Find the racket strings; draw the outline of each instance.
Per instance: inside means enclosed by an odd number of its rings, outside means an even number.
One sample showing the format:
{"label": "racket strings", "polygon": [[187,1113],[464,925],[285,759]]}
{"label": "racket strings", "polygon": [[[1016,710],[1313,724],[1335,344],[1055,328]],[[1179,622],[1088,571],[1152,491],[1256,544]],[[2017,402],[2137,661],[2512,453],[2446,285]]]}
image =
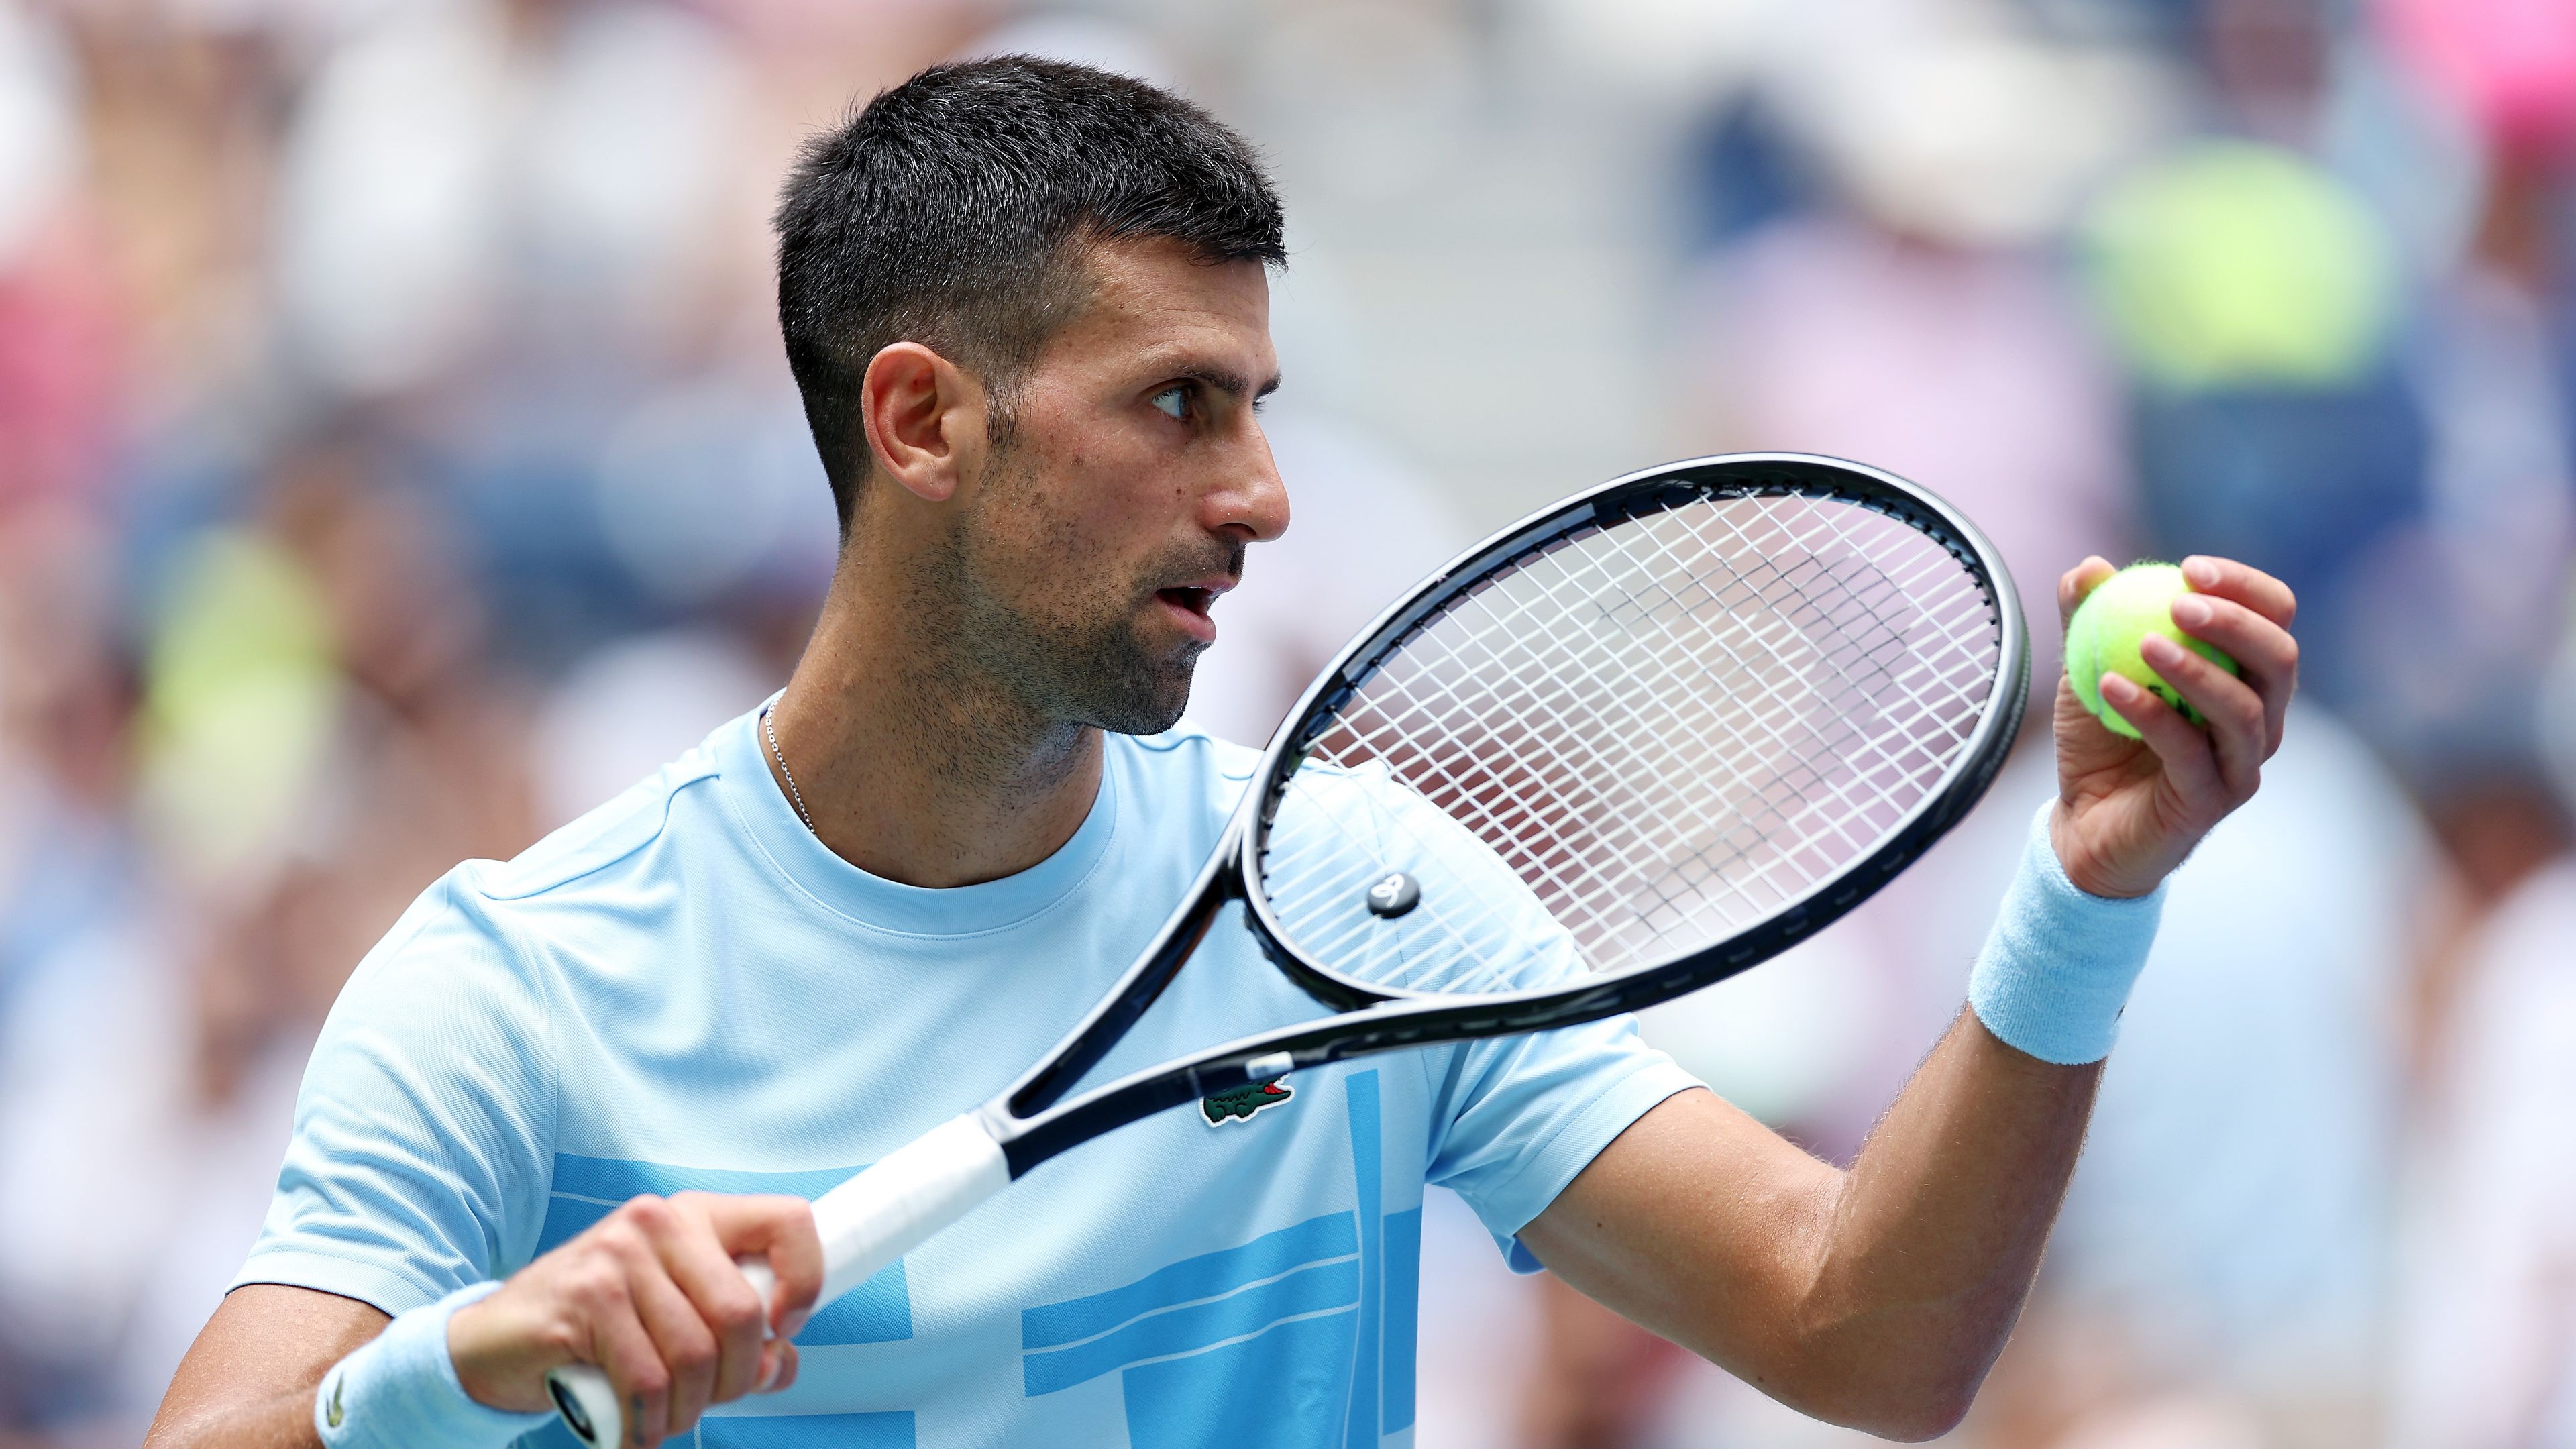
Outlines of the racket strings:
{"label": "racket strings", "polygon": [[[1785,740],[1774,730],[1772,740],[1765,742],[1747,741],[1738,731],[1736,742],[1737,748],[1766,743],[1776,748],[1786,745],[1789,756],[1805,767],[1808,775],[1813,776],[1821,773],[1816,767],[1816,762],[1807,752],[1796,749],[1793,743]],[[1717,641],[1731,657],[1733,663],[1740,667],[1750,663],[1740,650],[1735,649],[1721,635]],[[1854,633],[1861,648],[1865,650],[1872,644],[1884,645],[1885,639],[1873,640],[1868,637],[1866,631],[1855,629]],[[1678,594],[1668,586],[1659,591],[1686,607],[1698,601]],[[1494,834],[1493,825],[1513,826],[1519,822],[1497,820],[1490,817],[1477,823],[1486,827],[1485,834]],[[1710,878],[1721,884],[1728,883],[1728,876],[1722,868],[1708,872]],[[1664,659],[1672,657],[1669,651],[1660,648],[1649,658]],[[1793,777],[1782,782],[1792,787],[1814,782],[1799,780]],[[1660,892],[1666,904],[1676,904],[1670,892]],[[1775,812],[1770,824],[1776,829],[1784,823]],[[1861,682],[1851,678],[1848,670],[1841,670],[1845,677],[1845,682],[1856,685]],[[1774,903],[1766,900],[1758,904],[1764,908]],[[1793,861],[1797,859],[1796,852],[1791,852],[1787,858]],[[1657,630],[1657,634],[1665,634],[1668,638],[1668,631]],[[1851,803],[1846,795],[1844,802],[1847,806]],[[1831,664],[1836,662],[1829,658],[1824,662]],[[1752,823],[1758,825],[1764,823],[1758,819]],[[1739,850],[1736,854],[1740,859],[1743,852]],[[1827,745],[1839,742],[1828,740]],[[1701,855],[1705,857],[1707,852],[1701,851]],[[1595,633],[1594,642],[1599,642]],[[1633,733],[1628,738],[1637,738]],[[1685,879],[1689,874],[1685,871]]]}
{"label": "racket strings", "polygon": [[[1830,786],[1833,782],[1825,778],[1824,772],[1818,761],[1807,752],[1797,748],[1795,742],[1786,738],[1776,730],[1769,731],[1770,738],[1763,740],[1748,739],[1740,728],[1732,731],[1730,754],[1767,748],[1777,754],[1784,754],[1797,765],[1803,767],[1810,778],[1804,781],[1794,778],[1782,782],[1792,787],[1820,784]],[[1682,657],[1678,650],[1681,641],[1673,638],[1670,630],[1658,624],[1653,642],[1658,646],[1647,656],[1657,664]],[[1727,655],[1729,664],[1739,670],[1757,671],[1757,661],[1748,658],[1723,635],[1718,635],[1714,641],[1719,649]],[[1685,609],[1693,607],[1698,601],[1659,582],[1657,589],[1674,604]],[[1705,880],[1724,887],[1735,883],[1719,862],[1710,862],[1712,868],[1705,873]],[[1669,698],[1671,680],[1644,680],[1650,690],[1659,684],[1665,687],[1655,691]],[[1764,899],[1750,903],[1754,910],[1768,910],[1777,904],[1777,899]],[[1770,823],[1775,830],[1789,823],[1774,811]],[[1716,602],[1740,606],[1740,601],[1718,593]],[[1650,731],[1647,737],[1661,743],[1669,743],[1661,731]],[[1884,640],[1871,642],[1861,630],[1854,630],[1864,647],[1872,642],[1884,645]],[[1659,892],[1667,905],[1679,905],[1670,892]],[[1768,549],[1776,549],[1777,545],[1758,540],[1748,540]],[[1847,671],[1837,671],[1845,673],[1845,682],[1857,687],[1861,681],[1849,679]],[[1829,655],[1821,661],[1829,665],[1838,664]],[[1691,592],[1705,592],[1705,580],[1696,580],[1702,587]],[[1652,761],[1640,761],[1650,767],[1645,773],[1654,774]],[[1649,889],[1654,888],[1651,876],[1642,883]],[[1812,880],[1802,880],[1797,884],[1802,888],[1813,883]],[[1759,826],[1765,822],[1757,818],[1748,824]],[[1639,722],[1633,709],[1630,713],[1632,723]],[[1482,821],[1478,824],[1488,826],[1501,822]],[[1703,814],[1700,824],[1704,826],[1710,824]],[[1668,554],[1673,551],[1667,542],[1663,549]],[[1595,892],[1596,897],[1605,897],[1608,893]],[[1767,561],[1772,555],[1767,552],[1761,556]],[[1787,858],[1794,861],[1796,857],[1793,852]],[[1719,759],[1722,764],[1726,757],[1722,754]],[[1629,738],[1634,739],[1640,737],[1632,733]],[[1743,852],[1739,851],[1736,857],[1741,858]],[[1856,803],[1845,800],[1845,805]],[[1485,833],[1492,834],[1489,828]],[[1760,633],[1773,631],[1755,631]]]}
{"label": "racket strings", "polygon": [[[1981,718],[2002,647],[1993,598],[1981,578],[1936,540],[1903,521],[1837,497],[1787,494],[1689,503],[1571,535],[1452,600],[1381,663],[1281,786],[1262,860],[1262,889],[1293,943],[1347,975],[1412,989],[1463,992],[1524,989],[1565,970],[1631,971],[1722,940],[1834,877],[1871,851],[1942,780]],[[1395,870],[1417,877],[1420,905],[1385,919],[1366,908],[1368,889]],[[1550,952],[1543,938],[1560,928],[1574,950]]]}
{"label": "racket strings", "polygon": [[[1522,819],[1508,818],[1489,809],[1484,812],[1485,818],[1477,823],[1484,827],[1483,833],[1490,836],[1500,833],[1509,836],[1517,836],[1523,823]],[[1661,590],[1665,595],[1678,601],[1686,606],[1696,601],[1667,587]],[[1467,783],[1460,781],[1454,772],[1444,770],[1437,772],[1445,778],[1445,782],[1455,787],[1461,786]],[[1671,893],[1667,891],[1658,893],[1667,905],[1676,904]],[[1661,659],[1670,657],[1668,651],[1659,650],[1652,658]],[[1743,662],[1742,652],[1729,648],[1728,653],[1735,655],[1739,663]],[[1865,634],[1861,635],[1864,647],[1874,642],[1883,645],[1884,641],[1870,641]],[[1726,878],[1723,872],[1714,872],[1716,878],[1720,883],[1724,883]],[[1587,630],[1595,643],[1599,642],[1597,632]],[[1519,815],[1526,816],[1529,812],[1524,810],[1513,812]],[[1794,750],[1790,753],[1804,757],[1804,752]],[[1561,726],[1563,722],[1561,717],[1553,723]],[[1775,828],[1780,822],[1775,818],[1773,822]],[[1501,661],[1507,664],[1514,662],[1508,659]],[[1631,597],[1635,597],[1635,591],[1631,590]],[[1498,826],[1502,828],[1500,832],[1496,830]],[[1742,852],[1738,850],[1737,855],[1741,856]],[[1651,885],[1651,876],[1647,881]],[[1847,678],[1849,671],[1844,671]],[[1633,711],[1632,716],[1631,723],[1633,723]],[[1450,691],[1453,696],[1455,691]],[[1526,802],[1514,802],[1517,804]],[[1610,842],[1616,844],[1620,842]],[[1634,738],[1633,734],[1629,737]]]}
{"label": "racket strings", "polygon": [[[1626,738],[1632,739],[1649,738],[1659,743],[1669,743],[1631,706],[1627,712],[1632,731]],[[1775,730],[1769,744],[1784,747],[1817,774],[1822,775],[1812,757],[1796,750],[1793,743],[1780,738]],[[1729,655],[1729,662],[1739,668],[1750,668],[1751,664],[1722,637],[1716,640],[1717,645]],[[1657,649],[1649,658],[1656,667],[1680,657],[1675,647]],[[1754,748],[1756,742],[1745,739],[1738,730],[1732,742],[1738,751]],[[1644,692],[1653,692],[1657,686],[1668,684],[1668,680],[1643,679]],[[1478,823],[1488,826],[1501,825],[1507,828],[1518,822],[1487,819]],[[1666,589],[1666,594],[1686,608],[1693,602]],[[1663,631],[1662,642],[1668,646],[1678,646],[1679,641],[1671,638],[1669,631]],[[1636,691],[1622,691],[1615,701],[1624,705]],[[1550,722],[1561,728],[1566,722],[1560,717]],[[1728,756],[1718,756],[1718,763],[1723,767]],[[1647,761],[1650,768],[1657,762]],[[1643,735],[1633,731],[1643,729]]]}

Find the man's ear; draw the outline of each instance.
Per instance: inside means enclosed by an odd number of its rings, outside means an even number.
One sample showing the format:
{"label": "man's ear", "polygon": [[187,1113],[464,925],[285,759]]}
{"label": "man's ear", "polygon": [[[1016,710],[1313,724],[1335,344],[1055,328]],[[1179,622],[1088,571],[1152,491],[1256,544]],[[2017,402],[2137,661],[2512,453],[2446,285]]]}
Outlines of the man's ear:
{"label": "man's ear", "polygon": [[977,381],[933,350],[915,342],[896,342],[882,349],[871,359],[861,385],[861,415],[875,471],[927,502],[943,502],[954,493],[963,461],[960,449],[980,443],[984,436],[984,394]]}

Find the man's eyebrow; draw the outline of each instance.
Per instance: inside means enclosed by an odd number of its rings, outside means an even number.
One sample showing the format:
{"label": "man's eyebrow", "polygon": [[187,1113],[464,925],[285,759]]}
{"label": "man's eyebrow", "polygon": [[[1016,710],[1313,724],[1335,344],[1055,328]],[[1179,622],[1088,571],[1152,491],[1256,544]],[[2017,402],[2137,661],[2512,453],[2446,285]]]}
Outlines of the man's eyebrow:
{"label": "man's eyebrow", "polygon": [[1180,367],[1173,375],[1191,380],[1213,390],[1236,396],[1249,395],[1255,399],[1265,398],[1281,386],[1281,377],[1275,373],[1255,388],[1244,375],[1221,365],[1205,363],[1192,363]]}

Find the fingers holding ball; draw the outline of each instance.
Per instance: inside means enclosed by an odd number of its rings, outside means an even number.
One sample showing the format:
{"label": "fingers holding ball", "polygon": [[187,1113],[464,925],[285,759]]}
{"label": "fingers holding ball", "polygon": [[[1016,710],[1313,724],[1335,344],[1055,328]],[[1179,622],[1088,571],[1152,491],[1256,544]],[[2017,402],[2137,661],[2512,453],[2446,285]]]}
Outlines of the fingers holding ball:
{"label": "fingers holding ball", "polygon": [[2086,594],[2069,621],[2065,649],[2068,682],[2082,705],[2113,732],[2132,739],[2140,738],[2139,730],[2105,701],[2099,684],[2106,675],[2122,678],[2147,690],[2195,726],[2207,724],[2200,710],[2149,663],[2142,651],[2148,638],[2161,638],[2193,651],[2233,676],[2241,673],[2236,661],[2216,646],[2183,631],[2174,621],[2173,604],[2193,589],[2178,565],[2142,562],[2116,572]]}

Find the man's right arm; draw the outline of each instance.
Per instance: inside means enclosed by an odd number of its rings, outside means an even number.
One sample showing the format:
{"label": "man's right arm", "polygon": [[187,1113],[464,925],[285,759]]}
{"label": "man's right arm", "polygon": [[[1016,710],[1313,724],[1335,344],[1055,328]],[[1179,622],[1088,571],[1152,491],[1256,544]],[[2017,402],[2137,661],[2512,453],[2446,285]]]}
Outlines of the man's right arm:
{"label": "man's right arm", "polygon": [[[707,1405],[789,1385],[797,1370],[792,1338],[810,1312],[824,1272],[810,1207],[800,1198],[684,1195],[636,1198],[446,1320],[445,1347],[460,1385],[477,1404],[505,1411],[546,1412],[545,1374],[574,1362],[602,1366],[626,1406],[632,1442],[645,1447],[692,1428]],[[358,1300],[306,1288],[254,1282],[229,1294],[183,1360],[146,1441],[146,1449],[320,1449],[313,1396],[332,1367],[375,1340],[393,1320]],[[733,1260],[753,1253],[766,1257],[779,1283],[776,1302],[765,1306]]]}
{"label": "man's right arm", "polygon": [[376,1337],[391,1319],[372,1305],[315,1290],[272,1284],[249,1284],[227,1295],[184,1358],[145,1440],[146,1449],[319,1449],[311,1405],[318,1385],[330,1366]]}

